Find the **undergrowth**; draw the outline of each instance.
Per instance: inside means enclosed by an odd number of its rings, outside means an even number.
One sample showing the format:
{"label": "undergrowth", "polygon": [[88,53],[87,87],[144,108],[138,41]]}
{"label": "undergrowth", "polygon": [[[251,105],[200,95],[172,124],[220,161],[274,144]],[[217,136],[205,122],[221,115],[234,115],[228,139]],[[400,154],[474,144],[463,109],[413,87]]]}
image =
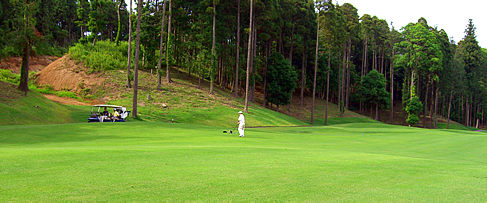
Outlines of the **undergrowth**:
{"label": "undergrowth", "polygon": [[78,62],[82,62],[89,68],[91,72],[99,72],[105,70],[109,70],[126,69],[127,65],[127,60],[128,42],[119,42],[118,47],[114,42],[106,41],[98,41],[94,46],[90,43],[78,43],[69,49],[69,53],[71,58]]}

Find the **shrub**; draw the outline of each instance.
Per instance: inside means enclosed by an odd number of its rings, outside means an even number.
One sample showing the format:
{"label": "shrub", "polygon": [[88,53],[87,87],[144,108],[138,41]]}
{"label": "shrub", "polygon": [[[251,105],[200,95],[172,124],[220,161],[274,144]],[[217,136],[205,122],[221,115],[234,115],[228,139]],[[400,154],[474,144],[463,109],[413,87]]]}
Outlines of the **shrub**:
{"label": "shrub", "polygon": [[269,58],[269,63],[267,75],[267,93],[266,97],[269,102],[278,105],[276,106],[290,104],[291,96],[293,91],[297,85],[295,81],[297,80],[297,75],[294,68],[291,65],[288,60],[284,59],[283,55],[274,51]]}
{"label": "shrub", "polygon": [[20,80],[20,76],[19,74],[15,74],[10,71],[11,70],[0,69],[0,81],[11,83],[16,85],[18,84]]}
{"label": "shrub", "polygon": [[112,70],[125,69],[127,65],[127,55],[128,43],[121,41],[118,47],[114,42],[106,41],[98,41],[94,46],[89,43],[78,43],[74,46],[69,49],[69,53],[71,57],[75,60],[79,62],[83,62],[93,72],[97,72],[105,70]]}
{"label": "shrub", "polygon": [[43,88],[37,88],[37,91],[43,94],[55,94],[55,92],[52,87],[53,86],[46,85],[48,86],[44,86]]}
{"label": "shrub", "polygon": [[412,126],[419,122],[419,118],[418,115],[421,110],[422,112],[423,106],[423,105],[417,96],[413,96],[410,100],[408,100],[406,104],[405,111],[407,112],[408,116],[406,120],[407,123]]}
{"label": "shrub", "polygon": [[59,91],[55,93],[56,96],[69,98],[78,99],[77,95],[75,93],[67,91]]}

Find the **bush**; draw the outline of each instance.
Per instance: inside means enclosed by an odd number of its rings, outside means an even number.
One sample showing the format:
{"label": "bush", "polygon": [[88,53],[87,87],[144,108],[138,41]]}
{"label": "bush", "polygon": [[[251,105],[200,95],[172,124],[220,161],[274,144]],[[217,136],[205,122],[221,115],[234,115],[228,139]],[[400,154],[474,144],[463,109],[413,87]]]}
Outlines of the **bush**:
{"label": "bush", "polygon": [[10,71],[11,70],[0,69],[0,81],[6,82],[17,85],[17,83],[18,85],[20,80],[20,76],[19,74],[15,74]]}
{"label": "bush", "polygon": [[276,105],[285,105],[290,103],[291,97],[293,91],[297,86],[296,82],[297,80],[297,75],[294,68],[291,65],[288,60],[284,59],[283,55],[274,51],[269,58],[269,63],[267,75],[267,81],[268,81],[266,89],[267,91],[267,101]]}
{"label": "bush", "polygon": [[46,86],[42,88],[37,88],[37,91],[43,94],[54,94],[56,93],[51,86]]}
{"label": "bush", "polygon": [[118,47],[114,42],[106,41],[98,41],[94,46],[89,43],[78,43],[74,46],[69,49],[69,53],[71,57],[75,60],[79,62],[83,62],[93,72],[97,72],[105,70],[111,70],[126,69],[127,63],[127,55],[128,43],[123,41],[120,42]]}
{"label": "bush", "polygon": [[406,104],[405,111],[407,112],[408,116],[406,120],[407,123],[412,126],[413,125],[420,121],[419,120],[418,114],[422,111],[423,107],[423,105],[417,96],[413,96]]}
{"label": "bush", "polygon": [[75,93],[67,91],[59,91],[55,93],[56,96],[69,98],[78,99],[77,95]]}

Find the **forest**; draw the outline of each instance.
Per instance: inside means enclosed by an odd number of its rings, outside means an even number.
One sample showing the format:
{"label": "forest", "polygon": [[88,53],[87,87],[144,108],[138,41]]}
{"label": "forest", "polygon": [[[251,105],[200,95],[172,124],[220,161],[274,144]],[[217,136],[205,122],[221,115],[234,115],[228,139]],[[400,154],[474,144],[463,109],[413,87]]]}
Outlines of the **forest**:
{"label": "forest", "polygon": [[278,111],[293,101],[304,105],[303,97],[313,97],[313,104],[310,110],[312,124],[315,99],[338,104],[341,117],[347,110],[360,112],[379,120],[380,112],[388,112],[387,120],[393,120],[398,107],[407,114],[406,122],[412,126],[422,121],[423,127],[436,128],[440,117],[474,127],[487,126],[487,50],[480,47],[476,37],[476,27],[472,19],[465,23],[465,37],[459,42],[454,42],[442,28],[429,25],[427,19],[421,18],[402,27],[395,27],[385,19],[381,19],[371,14],[358,15],[358,8],[349,3],[339,4],[326,0],[140,0],[135,2],[116,0],[1,0],[0,5],[0,60],[10,56],[21,56],[23,60],[19,88],[27,93],[29,76],[28,60],[31,55],[74,55],[79,48],[94,47],[103,43],[123,48],[124,55],[93,70],[114,69],[127,70],[127,88],[134,88],[134,114],[136,116],[138,71],[156,70],[159,75],[159,83],[153,88],[161,91],[162,79],[171,82],[171,71],[185,71],[188,75],[210,83],[210,94],[214,94],[214,86],[233,92],[234,97],[245,97],[245,111],[251,101]]}

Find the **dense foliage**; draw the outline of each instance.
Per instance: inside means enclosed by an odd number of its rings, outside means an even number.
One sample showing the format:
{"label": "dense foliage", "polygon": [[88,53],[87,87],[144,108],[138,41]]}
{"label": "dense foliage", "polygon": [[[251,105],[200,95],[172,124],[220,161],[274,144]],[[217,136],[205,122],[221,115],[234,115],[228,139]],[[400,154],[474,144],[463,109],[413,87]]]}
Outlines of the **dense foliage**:
{"label": "dense foliage", "polygon": [[92,43],[86,44],[78,43],[74,46],[69,49],[70,57],[78,61],[79,62],[83,62],[90,70],[95,72],[104,70],[125,69],[127,65],[126,55],[127,57],[127,42],[122,42],[117,46],[114,42],[106,41],[100,41],[94,45],[90,44]]}
{"label": "dense foliage", "polygon": [[274,52],[269,58],[269,64],[267,73],[268,81],[266,89],[268,89],[266,97],[267,101],[278,106],[285,105],[290,103],[291,95],[296,86],[297,75],[293,67],[289,63],[289,61],[284,59],[284,58],[280,53]]}
{"label": "dense foliage", "polygon": [[[301,95],[309,97],[315,88],[317,97],[324,100],[327,94],[331,102],[340,104],[340,116],[348,109],[364,112],[378,108],[359,96],[364,89],[361,79],[375,69],[385,80],[384,88],[390,95],[390,118],[382,116],[382,120],[393,119],[393,107],[399,105],[405,106],[410,102],[413,91],[423,106],[415,116],[425,126],[435,127],[439,116],[451,119],[469,126],[487,125],[487,114],[482,113],[487,109],[487,89],[486,52],[481,49],[476,39],[474,22],[470,20],[465,31],[465,38],[459,42],[453,42],[445,31],[435,26],[430,26],[424,17],[399,29],[389,26],[388,21],[369,14],[359,16],[358,9],[348,3],[340,5],[326,0],[313,1],[303,0],[266,0],[244,1],[240,0],[214,1],[155,0],[141,1],[141,9],[130,16],[128,7],[123,0],[92,0],[60,1],[26,0],[21,1],[1,1],[2,9],[0,13],[0,57],[22,55],[28,49],[33,54],[47,53],[59,56],[60,50],[51,47],[66,47],[80,41],[69,51],[74,57],[87,63],[94,71],[127,67],[127,52],[125,40],[136,37],[135,31],[130,37],[128,31],[128,21],[136,22],[137,16],[141,16],[140,42],[141,46],[141,69],[151,69],[157,66],[161,76],[162,66],[166,66],[167,79],[170,83],[170,66],[184,70],[201,79],[210,80],[216,85],[234,91],[237,96],[247,95],[250,101],[265,103],[271,97],[255,98],[274,89],[267,88],[270,54],[281,53],[298,75],[296,88],[291,91],[292,96]],[[318,26],[319,46],[316,87],[313,86],[315,55],[316,30]],[[97,44],[101,44],[102,49],[97,49]],[[137,23],[132,23],[133,30]],[[246,78],[249,82],[247,91]]]}

